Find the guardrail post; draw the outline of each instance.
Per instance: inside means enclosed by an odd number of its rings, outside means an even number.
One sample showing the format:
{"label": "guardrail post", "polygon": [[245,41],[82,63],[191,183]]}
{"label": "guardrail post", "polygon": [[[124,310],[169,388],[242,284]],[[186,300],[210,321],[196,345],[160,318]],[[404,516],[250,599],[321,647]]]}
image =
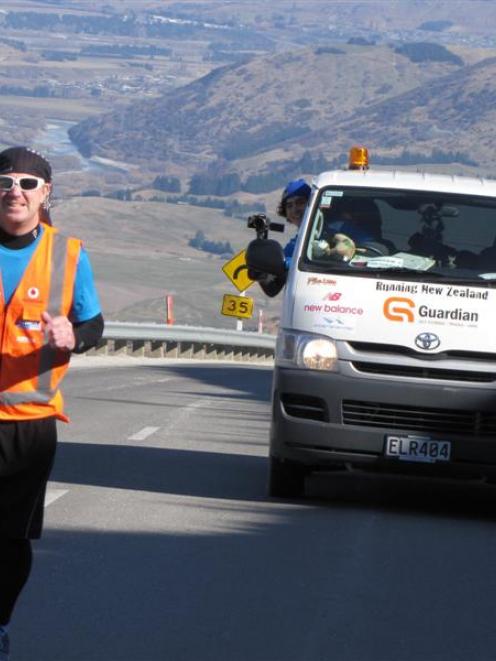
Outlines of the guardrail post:
{"label": "guardrail post", "polygon": [[87,355],[106,355],[108,354],[108,350],[109,340],[106,340],[102,338],[95,347],[92,348],[87,351]]}
{"label": "guardrail post", "polygon": [[150,340],[146,340],[144,344],[144,355],[147,357],[164,357],[164,344],[162,341]]}
{"label": "guardrail post", "polygon": [[218,349],[217,345],[211,344],[206,344],[205,347],[205,358],[214,360],[218,358]]}
{"label": "guardrail post", "polygon": [[171,358],[175,358],[179,357],[179,343],[174,341],[168,341],[163,343],[164,357]]}
{"label": "guardrail post", "polygon": [[179,357],[184,358],[192,358],[193,356],[193,343],[189,342],[181,342],[179,345]]}
{"label": "guardrail post", "polygon": [[192,357],[196,359],[204,359],[206,356],[206,348],[204,343],[199,342],[195,342],[192,346]]}
{"label": "guardrail post", "polygon": [[127,347],[128,341],[123,339],[114,339],[109,341],[109,345],[108,349],[110,354],[127,354]]}
{"label": "guardrail post", "polygon": [[132,340],[130,346],[128,344],[128,352],[130,351],[131,354],[135,356],[144,356],[145,354],[145,341],[143,340]]}

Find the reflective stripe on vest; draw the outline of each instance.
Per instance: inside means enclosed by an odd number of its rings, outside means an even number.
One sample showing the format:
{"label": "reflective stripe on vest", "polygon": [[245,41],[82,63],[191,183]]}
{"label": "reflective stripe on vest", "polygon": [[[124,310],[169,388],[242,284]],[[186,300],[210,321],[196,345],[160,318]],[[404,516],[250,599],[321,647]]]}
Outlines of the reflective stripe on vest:
{"label": "reflective stripe on vest", "polygon": [[56,391],[52,391],[49,393],[44,393],[38,390],[36,391],[26,392],[20,393],[12,392],[0,393],[0,403],[8,405],[11,405],[27,403],[49,403],[53,397]]}
{"label": "reflective stripe on vest", "polygon": [[[51,401],[57,391],[50,388],[52,377],[52,372],[57,351],[47,343],[41,347],[41,351],[37,381],[38,386],[35,390],[27,392],[6,392],[0,393],[0,404],[11,405],[29,403],[40,403],[45,404]],[[63,295],[68,239],[54,232],[52,236],[51,273],[51,280],[50,293],[47,307],[50,315],[55,316],[63,314]]]}

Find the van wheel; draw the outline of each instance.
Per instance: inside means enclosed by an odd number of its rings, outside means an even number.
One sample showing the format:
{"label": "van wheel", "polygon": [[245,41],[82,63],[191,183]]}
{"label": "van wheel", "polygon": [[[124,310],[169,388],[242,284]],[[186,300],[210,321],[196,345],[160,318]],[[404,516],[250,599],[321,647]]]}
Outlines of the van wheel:
{"label": "van wheel", "polygon": [[269,496],[274,497],[286,498],[303,496],[305,489],[305,477],[307,473],[307,469],[302,465],[289,461],[282,461],[273,457],[269,457],[269,486],[268,488]]}

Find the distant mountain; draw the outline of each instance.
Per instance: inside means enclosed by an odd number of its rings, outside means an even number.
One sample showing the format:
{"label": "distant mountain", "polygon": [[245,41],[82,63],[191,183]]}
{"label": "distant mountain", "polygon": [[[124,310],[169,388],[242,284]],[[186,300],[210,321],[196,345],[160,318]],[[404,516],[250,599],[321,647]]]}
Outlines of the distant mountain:
{"label": "distant mountain", "polygon": [[492,111],[490,87],[476,98],[483,105],[476,110],[470,90],[480,83],[488,86],[487,68],[492,66],[490,61],[466,68],[459,58],[446,57],[446,49],[436,49],[432,59],[405,54],[385,45],[345,45],[338,47],[305,48],[294,52],[255,57],[246,63],[225,66],[186,86],[155,99],[139,101],[122,110],[86,120],[70,129],[71,138],[85,156],[95,155],[139,164],[146,169],[165,169],[194,173],[208,170],[215,173],[238,172],[246,176],[280,168],[309,154],[316,158],[333,160],[358,139],[374,146],[377,154],[398,154],[406,143],[413,152],[417,147],[429,153],[434,145],[443,144],[441,137],[447,128],[438,116],[450,117],[450,145],[457,132],[477,124],[479,117]]}
{"label": "distant mountain", "polygon": [[429,163],[429,155],[437,154],[439,163],[448,163],[452,162],[478,166],[485,172],[494,176],[496,168],[493,164],[494,148],[496,144],[496,58],[489,58],[471,66],[460,68],[451,74],[440,77],[427,82],[415,89],[388,100],[354,112],[349,118],[340,120],[335,128],[339,136],[338,145],[344,150],[350,141],[364,141],[378,153],[387,154],[394,158],[407,152],[426,155]]}

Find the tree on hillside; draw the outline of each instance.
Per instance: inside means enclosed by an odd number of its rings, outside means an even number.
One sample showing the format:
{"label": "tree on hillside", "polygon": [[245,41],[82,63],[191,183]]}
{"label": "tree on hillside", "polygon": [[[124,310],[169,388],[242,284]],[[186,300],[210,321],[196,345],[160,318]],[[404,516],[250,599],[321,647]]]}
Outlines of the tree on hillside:
{"label": "tree on hillside", "polygon": [[241,190],[241,181],[238,173],[228,173],[224,175],[198,174],[193,175],[190,182],[189,193],[192,195],[213,195],[221,197],[226,196]]}
{"label": "tree on hillside", "polygon": [[152,189],[159,190],[165,192],[181,192],[181,187],[179,178],[172,176],[160,175],[154,178],[152,185]]}

